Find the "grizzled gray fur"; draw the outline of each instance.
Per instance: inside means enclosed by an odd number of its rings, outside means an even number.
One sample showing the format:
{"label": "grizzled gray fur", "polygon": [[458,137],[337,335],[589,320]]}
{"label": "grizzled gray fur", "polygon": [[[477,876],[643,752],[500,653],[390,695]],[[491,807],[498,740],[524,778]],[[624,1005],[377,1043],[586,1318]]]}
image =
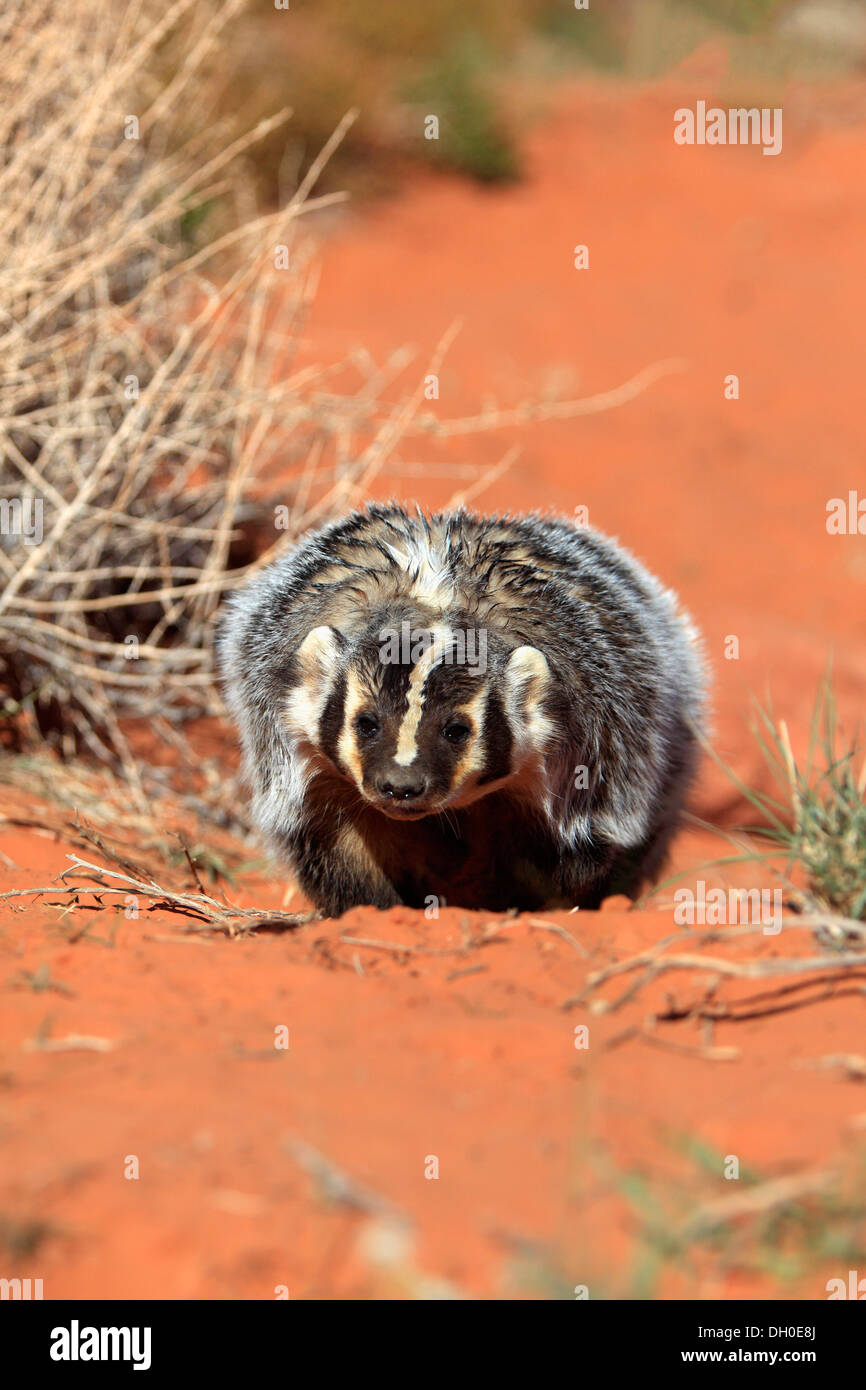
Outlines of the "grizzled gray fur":
{"label": "grizzled gray fur", "polygon": [[596,905],[611,892],[635,896],[660,870],[694,772],[698,736],[704,725],[705,677],[698,636],[674,596],[617,543],[591,529],[540,516],[478,516],[462,511],[425,516],[396,505],[374,505],[305,537],[232,598],[223,621],[220,654],[229,703],[241,733],[255,821],[317,907],[335,916],[358,904],[428,906],[435,902],[494,910]]}

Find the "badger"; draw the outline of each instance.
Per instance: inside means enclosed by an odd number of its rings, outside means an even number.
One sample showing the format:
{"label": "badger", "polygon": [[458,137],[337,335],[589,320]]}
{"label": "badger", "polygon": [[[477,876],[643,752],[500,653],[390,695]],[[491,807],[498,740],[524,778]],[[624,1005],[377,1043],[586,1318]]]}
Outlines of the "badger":
{"label": "badger", "polygon": [[246,583],[230,600],[220,627],[219,651],[227,701],[240,730],[254,822],[294,874],[305,895],[326,915],[337,917],[356,905],[425,907],[444,904],[491,910],[593,907],[613,893],[635,898],[660,872],[694,772],[705,715],[705,673],[699,636],[674,596],[620,545],[594,529],[538,514],[481,516],[462,509],[429,515],[396,504],[375,504],[311,533]]}

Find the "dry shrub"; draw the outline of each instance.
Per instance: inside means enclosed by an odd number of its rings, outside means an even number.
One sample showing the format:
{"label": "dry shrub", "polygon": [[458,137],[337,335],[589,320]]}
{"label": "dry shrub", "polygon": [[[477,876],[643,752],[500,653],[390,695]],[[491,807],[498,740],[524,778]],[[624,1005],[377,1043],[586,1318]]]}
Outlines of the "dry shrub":
{"label": "dry shrub", "polygon": [[[141,808],[165,783],[129,744],[130,720],[142,721],[200,775],[203,763],[188,755],[181,728],[189,719],[222,710],[214,678],[215,613],[223,594],[310,526],[365,500],[375,477],[410,429],[455,436],[487,428],[609,409],[636,395],[674,363],[648,368],[624,386],[589,400],[531,406],[449,422],[421,413],[425,374],[438,370],[449,332],[412,389],[390,391],[400,355],[379,368],[364,353],[326,365],[299,361],[300,327],[313,283],[297,228],[300,215],[340,200],[340,193],[311,196],[319,175],[355,117],[348,113],[279,211],[258,215],[237,160],[288,117],[281,112],[214,152],[214,80],[228,23],[246,0],[225,0],[214,9],[181,0],[167,8],[151,0],[12,0],[0,20],[0,665],[7,743],[36,734],[67,757],[87,749],[124,776]],[[220,235],[198,248],[186,233],[199,212],[222,201],[236,204]],[[278,454],[282,529],[278,530],[263,481]],[[267,519],[274,539],[263,554],[252,554],[248,533]],[[172,72],[155,83],[155,55],[170,45]],[[190,108],[200,113],[199,132],[177,146]],[[356,391],[340,385],[350,364],[361,378]]]}
{"label": "dry shrub", "polygon": [[[68,754],[85,746],[125,769],[140,790],[139,775],[120,721],[130,715],[173,723],[220,709],[213,682],[214,616],[222,591],[243,572],[229,573],[241,522],[252,514],[256,479],[279,449],[287,516],[276,547],[330,509],[356,501],[400,434],[392,419],[379,432],[369,392],[343,398],[326,389],[327,379],[346,364],[297,369],[298,322],[311,290],[306,260],[294,233],[299,215],[340,196],[309,197],[328,148],[278,214],[257,217],[197,251],[183,235],[189,211],[225,194],[231,161],[283,120],[284,112],[213,157],[213,128],[178,151],[168,153],[175,110],[207,98],[203,70],[239,0],[229,0],[186,30],[186,49],[169,84],[151,92],[146,78],[154,50],[194,12],[193,0],[122,7],[110,0],[18,0],[5,12],[0,30],[0,380],[0,673],[7,692],[6,714],[27,711],[38,730]],[[283,246],[289,269],[276,269],[276,248]],[[315,481],[326,470],[331,481],[326,497]],[[231,191],[243,185],[234,165]]]}

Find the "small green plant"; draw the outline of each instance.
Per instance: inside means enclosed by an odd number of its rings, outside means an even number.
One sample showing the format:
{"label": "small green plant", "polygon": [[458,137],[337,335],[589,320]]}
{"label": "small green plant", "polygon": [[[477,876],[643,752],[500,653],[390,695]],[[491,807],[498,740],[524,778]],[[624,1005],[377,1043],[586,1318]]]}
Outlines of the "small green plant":
{"label": "small green plant", "polygon": [[764,30],[787,9],[791,8],[790,0],[687,0],[688,5],[704,14],[717,24],[741,32],[750,34]]}
{"label": "small green plant", "polygon": [[789,1296],[792,1286],[809,1284],[815,1297],[825,1297],[828,1275],[845,1273],[861,1261],[866,1224],[866,1202],[863,1195],[866,1155],[858,1145],[842,1151],[835,1165],[773,1174],[743,1166],[736,1180],[726,1178],[727,1156],[693,1135],[668,1133],[664,1141],[674,1164],[656,1170],[621,1168],[606,1147],[599,1145],[587,1155],[593,1179],[583,1200],[597,1201],[601,1194],[617,1194],[627,1214],[630,1249],[614,1263],[590,1245],[578,1250],[527,1246],[515,1250],[509,1273],[516,1287],[548,1299],[573,1299],[576,1268],[592,1299],[653,1300],[664,1296],[669,1275],[680,1289],[684,1280],[698,1299],[721,1280],[742,1274],[767,1280],[783,1298]]}
{"label": "small green plant", "polygon": [[780,1284],[803,1280],[835,1259],[843,1265],[859,1258],[866,1218],[862,1189],[865,1156],[859,1152],[848,1153],[839,1169],[809,1170],[772,1178],[757,1171],[743,1171],[738,1182],[724,1182],[725,1158],[684,1136],[670,1141],[693,1165],[691,1171],[676,1182],[651,1186],[645,1178],[633,1172],[620,1174],[617,1185],[631,1209],[636,1238],[630,1296],[642,1298],[656,1297],[658,1282],[667,1266],[674,1265],[689,1277],[710,1269],[716,1278],[736,1271],[765,1276]]}
{"label": "small green plant", "polygon": [[425,153],[435,162],[470,175],[484,182],[497,182],[515,178],[520,171],[514,142],[498,110],[489,82],[490,58],[477,43],[462,42],[456,44],[430,67],[411,93],[416,100],[426,103],[430,110],[440,115],[441,128],[439,140],[424,142]]}
{"label": "small green plant", "polygon": [[815,704],[806,759],[799,765],[795,758],[785,720],[774,721],[772,713],[759,707],[756,735],[765,759],[782,794],[782,799],[745,786],[734,777],[750,804],[762,815],[763,823],[747,830],[760,842],[775,849],[788,860],[788,877],[798,865],[805,877],[807,893],[814,906],[862,921],[866,916],[866,755],[856,741],[842,742],[830,677],[820,687]]}
{"label": "small green plant", "polygon": [[628,50],[629,33],[634,21],[625,6],[619,5],[577,11],[570,6],[560,5],[542,6],[538,16],[538,27],[542,35],[556,45],[557,51],[569,59],[579,58],[588,66],[603,70],[620,71],[626,67]]}

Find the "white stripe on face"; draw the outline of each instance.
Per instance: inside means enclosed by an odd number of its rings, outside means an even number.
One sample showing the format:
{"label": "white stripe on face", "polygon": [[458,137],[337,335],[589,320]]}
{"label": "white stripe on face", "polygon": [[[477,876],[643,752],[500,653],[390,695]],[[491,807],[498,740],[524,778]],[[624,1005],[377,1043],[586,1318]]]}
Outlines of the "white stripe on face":
{"label": "white stripe on face", "polygon": [[411,671],[407,697],[408,707],[399,729],[394,760],[400,766],[409,766],[414,760],[418,752],[416,738],[423,712],[426,681],[432,670],[440,664],[453,642],[453,634],[450,628],[436,624],[431,630],[433,640]]}
{"label": "white stripe on face", "polygon": [[350,668],[347,674],[343,723],[337,745],[337,752],[340,760],[344,767],[348,768],[359,790],[363,783],[363,765],[357,742],[354,726],[354,721],[357,715],[369,702],[369,697],[360,684],[356,672]]}

